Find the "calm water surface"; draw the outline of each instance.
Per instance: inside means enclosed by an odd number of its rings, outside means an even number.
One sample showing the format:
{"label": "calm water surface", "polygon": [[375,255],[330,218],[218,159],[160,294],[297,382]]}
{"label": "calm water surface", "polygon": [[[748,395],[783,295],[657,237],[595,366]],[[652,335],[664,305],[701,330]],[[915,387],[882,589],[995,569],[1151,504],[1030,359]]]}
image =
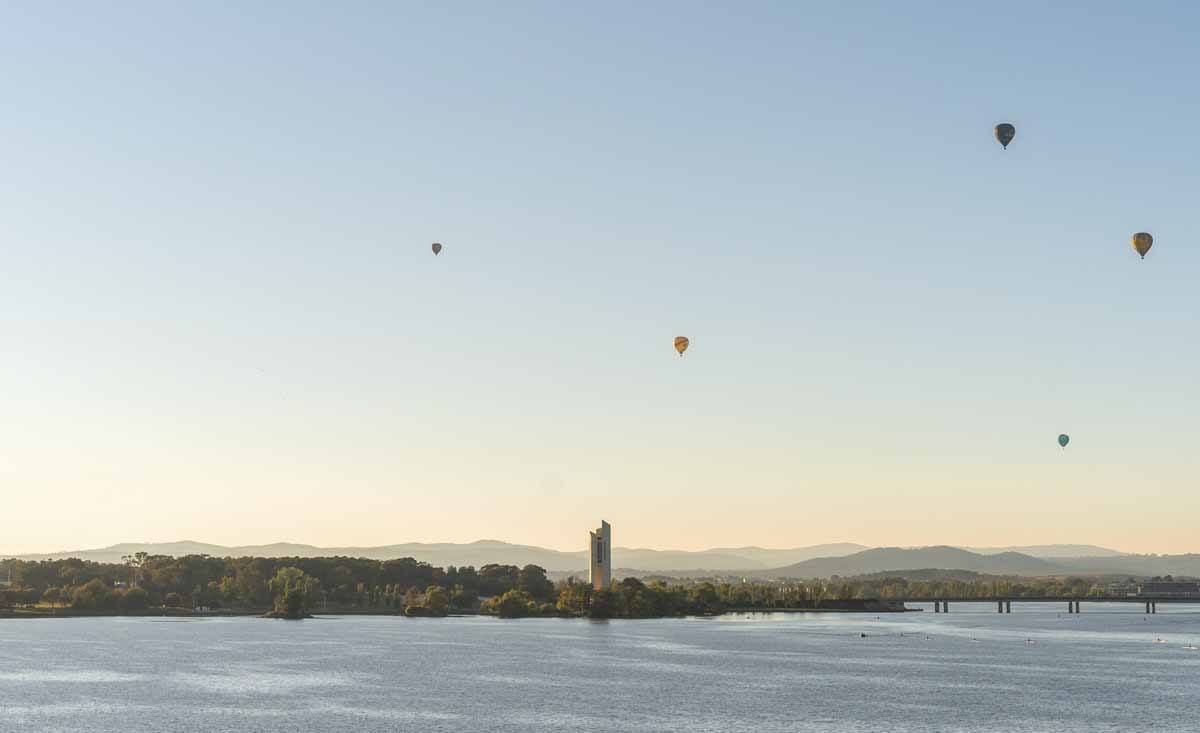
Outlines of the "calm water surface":
{"label": "calm water surface", "polygon": [[1200,730],[1200,651],[1184,647],[1200,647],[1200,606],[1173,606],[1147,617],[1134,605],[1084,604],[1084,614],[1068,615],[1063,607],[1014,604],[1012,615],[997,615],[993,606],[956,604],[948,616],[929,612],[883,616],[823,614],[733,616],[711,619],[592,622],[584,620],[408,619],[393,617],[342,617],[290,622],[244,618],[188,620],[102,618],[0,621],[0,730],[59,731],[664,731],[711,732],[748,731],[1195,731]]}

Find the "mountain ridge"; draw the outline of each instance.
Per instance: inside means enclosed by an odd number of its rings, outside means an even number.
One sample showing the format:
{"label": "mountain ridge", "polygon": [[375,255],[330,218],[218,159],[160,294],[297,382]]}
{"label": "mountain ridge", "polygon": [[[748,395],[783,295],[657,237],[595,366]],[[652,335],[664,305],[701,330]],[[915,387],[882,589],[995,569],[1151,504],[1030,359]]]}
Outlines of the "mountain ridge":
{"label": "mountain ridge", "polygon": [[[827,577],[934,568],[1011,575],[1122,574],[1200,574],[1200,555],[1160,556],[1126,554],[1093,545],[1044,545],[1004,548],[963,548],[943,545],[919,548],[875,547],[843,542],[790,548],[718,547],[696,551],[613,547],[614,566],[646,573],[744,574],[759,577]],[[59,559],[70,557],[102,562],[121,562],[121,557],[143,551],[150,554],[283,557],[350,556],[381,560],[409,557],[438,566],[501,564],[534,564],[556,573],[585,573],[587,566],[587,550],[565,551],[482,538],[468,543],[436,543],[414,542],[375,546],[322,547],[303,543],[284,542],[231,546],[187,540],[155,543],[120,543],[97,549],[15,555],[24,560]],[[1093,551],[1094,555],[1073,555],[1081,551]]]}

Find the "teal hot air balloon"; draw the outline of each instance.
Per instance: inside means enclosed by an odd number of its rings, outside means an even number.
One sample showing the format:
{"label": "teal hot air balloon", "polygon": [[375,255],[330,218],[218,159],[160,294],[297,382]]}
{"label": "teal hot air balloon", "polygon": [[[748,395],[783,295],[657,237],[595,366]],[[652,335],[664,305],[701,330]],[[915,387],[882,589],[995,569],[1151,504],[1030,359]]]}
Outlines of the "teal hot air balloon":
{"label": "teal hot air balloon", "polygon": [[1065,449],[1069,442],[1071,438],[1066,434],[1060,434],[1058,437],[1058,442],[1061,447]]}

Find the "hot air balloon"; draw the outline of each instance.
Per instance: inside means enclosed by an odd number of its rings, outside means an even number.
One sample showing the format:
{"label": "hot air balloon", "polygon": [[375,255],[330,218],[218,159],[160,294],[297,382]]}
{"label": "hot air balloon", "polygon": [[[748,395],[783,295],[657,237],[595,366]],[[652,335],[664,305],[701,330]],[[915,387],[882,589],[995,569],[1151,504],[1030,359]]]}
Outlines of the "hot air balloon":
{"label": "hot air balloon", "polygon": [[1068,444],[1070,440],[1069,436],[1066,434],[1060,434],[1058,438],[1058,442],[1061,447],[1065,449]]}
{"label": "hot air balloon", "polygon": [[1133,248],[1143,259],[1153,244],[1153,238],[1149,233],[1143,232],[1138,232],[1131,237],[1131,241]]}
{"label": "hot air balloon", "polygon": [[442,244],[436,242],[432,244],[432,250],[435,255],[439,255],[443,248]]}
{"label": "hot air balloon", "polygon": [[995,126],[994,131],[995,137],[1005,150],[1015,136],[1015,127],[1009,123],[1001,123]]}
{"label": "hot air balloon", "polygon": [[674,347],[681,357],[687,349],[690,343],[688,337],[679,336],[674,339]]}

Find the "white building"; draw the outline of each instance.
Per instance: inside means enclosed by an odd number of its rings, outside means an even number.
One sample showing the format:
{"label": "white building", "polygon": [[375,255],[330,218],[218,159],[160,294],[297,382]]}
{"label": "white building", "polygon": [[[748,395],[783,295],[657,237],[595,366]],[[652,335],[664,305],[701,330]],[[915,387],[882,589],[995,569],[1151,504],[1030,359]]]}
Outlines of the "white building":
{"label": "white building", "polygon": [[607,522],[602,520],[600,527],[590,533],[590,573],[589,578],[594,590],[607,589],[611,583],[611,527]]}

